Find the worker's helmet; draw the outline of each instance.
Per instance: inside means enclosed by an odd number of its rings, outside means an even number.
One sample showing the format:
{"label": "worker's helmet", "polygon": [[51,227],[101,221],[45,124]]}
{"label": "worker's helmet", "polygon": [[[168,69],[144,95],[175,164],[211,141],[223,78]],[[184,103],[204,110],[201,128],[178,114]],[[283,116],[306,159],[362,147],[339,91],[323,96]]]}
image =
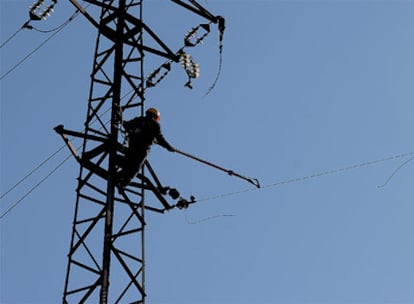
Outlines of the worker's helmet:
{"label": "worker's helmet", "polygon": [[146,115],[149,116],[151,116],[152,117],[158,121],[160,121],[160,112],[155,108],[150,108],[146,111]]}

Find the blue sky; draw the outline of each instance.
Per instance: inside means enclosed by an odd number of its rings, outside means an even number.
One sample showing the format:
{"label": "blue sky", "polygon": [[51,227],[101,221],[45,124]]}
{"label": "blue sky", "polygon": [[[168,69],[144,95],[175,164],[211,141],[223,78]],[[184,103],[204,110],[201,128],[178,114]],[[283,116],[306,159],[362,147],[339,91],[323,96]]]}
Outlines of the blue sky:
{"label": "blue sky", "polygon": [[[191,54],[201,65],[201,77],[194,81],[194,90],[184,88],[185,74],[177,65],[162,83],[147,93],[147,101],[161,110],[164,135],[174,146],[241,173],[260,179],[264,189],[256,190],[248,183],[154,146],[150,159],[160,178],[186,195],[193,195],[201,201],[185,211],[175,210],[163,215],[147,214],[146,283],[148,304],[310,303],[357,304],[414,303],[414,245],[413,198],[414,146],[412,140],[414,101],[414,1],[258,1],[200,1],[213,13],[225,16],[227,24],[224,40],[223,68],[217,86],[207,97],[203,96],[216,77],[218,62],[218,38],[214,32]],[[96,32],[80,15],[1,81],[1,190],[2,194],[62,146],[62,142],[52,128],[61,122],[70,129],[82,130],[85,116]],[[78,164],[70,158],[59,169],[0,220],[1,237],[0,302],[7,304],[59,303],[62,297],[73,214]],[[145,20],[175,49],[181,45],[184,33],[201,20],[164,7],[164,1],[147,1]],[[23,29],[1,49],[1,76],[51,35]],[[30,0],[2,0],[0,4],[1,43],[17,31],[27,19]],[[0,200],[1,215],[69,155],[66,148]],[[53,15],[45,21],[33,23],[38,29],[49,30],[63,23],[75,11],[67,1],[59,1]]]}

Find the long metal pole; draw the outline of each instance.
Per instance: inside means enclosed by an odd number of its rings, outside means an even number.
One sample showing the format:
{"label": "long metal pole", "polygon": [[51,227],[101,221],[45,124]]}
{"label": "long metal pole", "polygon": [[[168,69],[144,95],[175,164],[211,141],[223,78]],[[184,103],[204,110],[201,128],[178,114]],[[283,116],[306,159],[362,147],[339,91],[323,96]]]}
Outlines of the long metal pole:
{"label": "long metal pole", "polygon": [[176,149],[175,150],[176,152],[182,155],[202,163],[217,169],[223,171],[232,176],[235,176],[247,181],[252,184],[256,186],[258,188],[260,188],[260,184],[258,179],[254,178],[247,177],[228,169],[226,169],[222,167],[208,161],[207,161],[195,156],[183,151]]}
{"label": "long metal pole", "polygon": [[113,233],[114,201],[115,197],[116,171],[117,154],[116,147],[118,140],[118,125],[120,121],[119,113],[121,97],[122,69],[123,51],[123,34],[125,23],[125,0],[120,0],[117,15],[117,19],[118,21],[116,31],[117,38],[115,44],[114,68],[113,87],[113,94],[111,118],[110,149],[109,155],[107,191],[105,227],[104,236],[104,241],[102,269],[102,283],[100,295],[100,304],[108,304],[108,294],[110,279],[110,272],[112,241]]}
{"label": "long metal pole", "polygon": [[[146,296],[145,280],[146,276],[145,277],[146,272],[145,255],[145,232],[146,228],[145,219],[145,190],[143,187],[141,190],[141,205],[140,207],[142,219],[143,221],[141,235],[141,248],[142,268],[141,285],[143,293],[142,298],[142,304],[145,304]],[[145,111],[144,107],[145,103],[145,98],[144,94],[145,90],[143,88],[144,84],[145,83],[141,82],[142,87],[140,91],[140,98],[141,102],[140,111],[141,116],[143,116]],[[140,62],[140,73],[143,80],[144,78],[144,54],[142,51],[142,59]],[[144,44],[143,26],[140,29],[140,40],[139,42],[142,47]],[[139,19],[143,22],[143,0],[141,0],[140,4],[141,6]],[[142,170],[144,176],[144,167]]]}

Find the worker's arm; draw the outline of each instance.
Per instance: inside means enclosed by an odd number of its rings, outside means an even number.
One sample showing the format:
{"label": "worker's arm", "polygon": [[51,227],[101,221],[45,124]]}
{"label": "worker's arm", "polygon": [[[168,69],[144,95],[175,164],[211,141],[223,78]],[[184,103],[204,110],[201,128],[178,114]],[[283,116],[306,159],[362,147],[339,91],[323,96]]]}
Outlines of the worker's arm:
{"label": "worker's arm", "polygon": [[156,136],[157,145],[158,144],[160,145],[169,151],[171,152],[175,152],[175,148],[170,145],[166,140],[162,134],[161,133]]}

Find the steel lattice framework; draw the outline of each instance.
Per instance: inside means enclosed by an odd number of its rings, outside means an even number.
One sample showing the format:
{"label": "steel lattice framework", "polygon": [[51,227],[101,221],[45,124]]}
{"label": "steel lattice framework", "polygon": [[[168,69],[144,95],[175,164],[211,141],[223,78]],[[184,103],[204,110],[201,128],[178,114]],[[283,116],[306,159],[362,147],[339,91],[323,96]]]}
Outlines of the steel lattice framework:
{"label": "steel lattice framework", "polygon": [[[80,132],[68,130],[61,125],[54,128],[63,138],[80,165],[72,233],[63,298],[63,303],[144,303],[146,295],[145,290],[145,257],[144,253],[145,209],[161,213],[176,206],[181,207],[191,202],[184,199],[173,189],[162,186],[150,164],[146,161],[145,168],[137,177],[123,192],[116,189],[116,177],[119,162],[125,148],[122,142],[122,118],[126,111],[133,111],[135,115],[143,115],[145,100],[144,93],[146,89],[156,86],[169,72],[172,64],[180,62],[187,73],[189,79],[187,86],[191,87],[191,79],[198,76],[197,66],[184,49],[199,44],[210,31],[210,24],[215,22],[219,26],[221,42],[224,26],[224,19],[219,16],[214,16],[195,1],[169,0],[185,9],[200,16],[209,22],[193,28],[185,38],[184,47],[174,52],[143,22],[142,13],[143,0],[85,0],[88,10],[94,9],[99,11],[99,17],[94,17],[75,0],[70,0],[73,5],[96,27],[98,31],[92,71],[87,113],[84,131]],[[149,55],[163,58],[164,63],[147,76],[144,75],[144,57]],[[72,146],[69,136],[83,139],[83,147],[80,153]],[[150,191],[157,199],[151,205],[144,201],[146,191]],[[168,195],[178,200],[178,204],[170,204],[166,199]],[[151,46],[144,43],[144,37],[148,37]],[[195,35],[198,30],[204,31],[200,36]]]}

